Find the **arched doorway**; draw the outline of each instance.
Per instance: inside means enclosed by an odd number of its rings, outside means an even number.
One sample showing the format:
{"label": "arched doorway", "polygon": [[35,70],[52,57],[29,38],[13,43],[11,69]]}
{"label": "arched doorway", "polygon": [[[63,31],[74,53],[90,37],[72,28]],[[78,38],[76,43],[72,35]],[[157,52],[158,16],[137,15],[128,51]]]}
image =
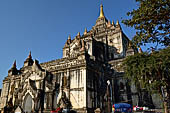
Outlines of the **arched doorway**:
{"label": "arched doorway", "polygon": [[24,101],[24,112],[27,113],[31,113],[32,109],[32,104],[33,106],[32,99],[32,98],[30,94],[28,93],[25,98]]}

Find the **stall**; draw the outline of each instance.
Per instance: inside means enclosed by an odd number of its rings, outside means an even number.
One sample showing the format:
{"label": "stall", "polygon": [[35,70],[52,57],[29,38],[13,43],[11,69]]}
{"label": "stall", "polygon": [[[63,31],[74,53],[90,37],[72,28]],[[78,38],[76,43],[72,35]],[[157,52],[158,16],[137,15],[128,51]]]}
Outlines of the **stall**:
{"label": "stall", "polygon": [[132,111],[132,106],[130,104],[124,103],[116,103],[118,104],[114,104],[112,107],[112,109],[113,113],[121,113],[122,112],[127,113],[131,113]]}

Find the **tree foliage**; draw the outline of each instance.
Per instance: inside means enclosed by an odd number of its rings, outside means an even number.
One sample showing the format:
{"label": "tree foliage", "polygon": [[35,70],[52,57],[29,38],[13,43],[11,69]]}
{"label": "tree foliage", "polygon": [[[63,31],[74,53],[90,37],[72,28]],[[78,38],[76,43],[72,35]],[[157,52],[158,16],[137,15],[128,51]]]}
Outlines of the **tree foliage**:
{"label": "tree foliage", "polygon": [[170,44],[170,0],[136,0],[137,3],[139,3],[139,8],[130,12],[129,12],[126,14],[132,18],[125,20],[123,20],[123,23],[128,26],[133,27],[137,30],[136,34],[133,39],[133,41],[136,45],[141,46],[139,45],[144,45],[147,43],[155,43],[160,44],[165,46],[169,46]]}
{"label": "tree foliage", "polygon": [[150,54],[148,53],[142,53],[136,54],[132,56],[127,57],[123,63],[126,76],[126,77],[137,85],[141,87],[149,89],[147,90],[150,91],[155,91],[161,94],[161,86],[167,89],[169,95],[170,93],[170,47],[167,48],[159,51],[156,51]]}
{"label": "tree foliage", "polygon": [[[136,29],[136,34],[133,38],[132,40],[133,46],[137,46],[138,47],[142,45],[146,45],[146,43],[151,43],[149,44],[156,43],[158,45],[163,45],[165,48],[161,50],[150,53],[144,52],[146,53],[138,53],[132,56],[127,57],[124,61],[123,64],[125,72],[125,77],[127,77],[131,82],[135,83],[138,88],[138,86],[141,88],[146,88],[148,91],[160,93],[158,94],[165,99],[165,95],[162,93],[167,93],[166,98],[170,100],[170,46],[170,0],[136,0],[136,1],[139,5],[139,7],[130,12],[126,14],[132,18],[123,21],[124,24],[128,26],[133,27]],[[164,107],[165,113],[167,113],[168,112],[167,107],[167,101],[164,101]]]}

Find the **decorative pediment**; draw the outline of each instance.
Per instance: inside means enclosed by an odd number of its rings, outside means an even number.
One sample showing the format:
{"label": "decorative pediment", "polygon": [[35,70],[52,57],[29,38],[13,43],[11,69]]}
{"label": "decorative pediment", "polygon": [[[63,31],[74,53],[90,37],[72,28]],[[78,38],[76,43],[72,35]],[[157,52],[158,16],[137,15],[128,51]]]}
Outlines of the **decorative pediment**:
{"label": "decorative pediment", "polygon": [[44,79],[46,77],[46,73],[45,70],[42,69],[37,60],[35,60],[33,65],[32,66],[28,68],[24,68],[22,75],[23,75],[22,80],[22,82],[29,82],[29,78],[31,80],[36,80],[36,81]]}
{"label": "decorative pediment", "polygon": [[22,113],[22,110],[20,106],[18,106],[15,111],[15,113]]}

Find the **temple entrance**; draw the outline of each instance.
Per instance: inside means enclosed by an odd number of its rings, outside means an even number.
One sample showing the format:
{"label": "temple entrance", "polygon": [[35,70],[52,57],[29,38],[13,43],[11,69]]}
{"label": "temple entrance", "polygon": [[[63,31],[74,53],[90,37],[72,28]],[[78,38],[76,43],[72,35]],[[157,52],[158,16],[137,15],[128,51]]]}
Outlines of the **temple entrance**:
{"label": "temple entrance", "polygon": [[30,94],[27,94],[24,100],[24,112],[27,113],[31,113],[32,109],[32,98]]}

